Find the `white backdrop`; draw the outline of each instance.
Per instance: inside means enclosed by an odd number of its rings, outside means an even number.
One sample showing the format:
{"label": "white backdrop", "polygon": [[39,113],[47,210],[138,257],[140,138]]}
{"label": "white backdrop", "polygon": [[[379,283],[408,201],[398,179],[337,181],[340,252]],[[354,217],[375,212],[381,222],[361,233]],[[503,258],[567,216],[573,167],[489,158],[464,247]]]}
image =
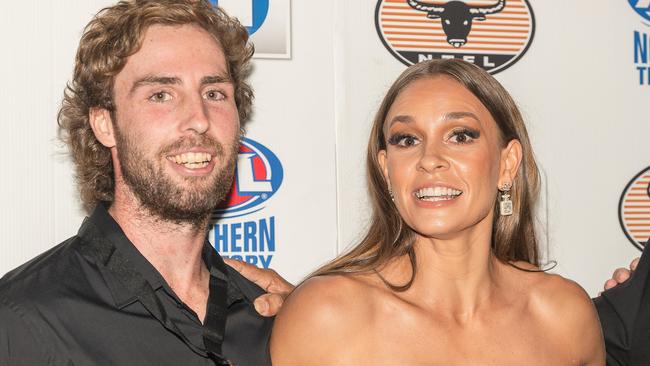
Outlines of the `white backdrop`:
{"label": "white backdrop", "polygon": [[[530,49],[516,64],[496,75],[518,102],[527,121],[536,154],[545,176],[542,221],[546,223],[549,258],[559,262],[556,272],[576,280],[594,296],[615,267],[627,264],[639,251],[627,240],[618,220],[618,200],[629,180],[650,164],[649,85],[640,85],[634,62],[633,31],[650,32],[650,28],[626,1],[564,1],[530,0],[536,18],[536,33]],[[256,92],[255,115],[248,127],[248,136],[272,150],[283,164],[284,183],[261,211],[248,218],[275,216],[276,249],[271,266],[294,282],[357,240],[364,227],[368,214],[363,165],[367,136],[371,119],[385,91],[405,66],[391,55],[382,44],[373,25],[376,0],[291,1],[291,60],[256,59],[252,83]],[[0,41],[4,51],[0,60],[3,84],[0,89],[1,155],[3,159],[0,212],[0,275],[75,233],[83,217],[74,185],[72,167],[62,145],[57,142],[56,114],[65,83],[70,79],[75,50],[83,27],[97,10],[113,2],[104,0],[7,2],[0,13]]]}

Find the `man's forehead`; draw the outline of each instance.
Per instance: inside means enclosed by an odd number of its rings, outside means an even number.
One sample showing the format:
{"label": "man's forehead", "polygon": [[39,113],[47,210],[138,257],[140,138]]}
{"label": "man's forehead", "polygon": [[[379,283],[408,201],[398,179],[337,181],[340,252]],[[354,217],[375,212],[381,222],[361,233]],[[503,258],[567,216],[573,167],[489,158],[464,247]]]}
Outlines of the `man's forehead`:
{"label": "man's forehead", "polygon": [[175,25],[164,25],[156,24],[150,26],[144,33],[140,49],[128,58],[123,70],[116,76],[119,80],[120,76],[137,79],[152,75],[157,75],[175,77],[182,80],[186,77],[204,78],[208,76],[217,76],[222,79],[228,78],[228,68],[224,54],[219,43],[212,35],[202,28],[195,24]]}
{"label": "man's forehead", "polygon": [[207,30],[198,24],[196,23],[187,23],[185,24],[151,24],[144,29],[142,33],[142,39],[144,40],[157,38],[163,40],[171,38],[175,35],[180,36],[181,38],[189,34],[195,34],[191,39],[202,38],[209,42],[219,46],[219,41]]}

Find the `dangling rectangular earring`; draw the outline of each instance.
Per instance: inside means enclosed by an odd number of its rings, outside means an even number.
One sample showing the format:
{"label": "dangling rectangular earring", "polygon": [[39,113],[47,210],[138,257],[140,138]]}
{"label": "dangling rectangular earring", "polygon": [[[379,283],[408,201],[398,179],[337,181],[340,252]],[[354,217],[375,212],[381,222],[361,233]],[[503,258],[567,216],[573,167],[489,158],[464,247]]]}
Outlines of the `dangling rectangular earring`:
{"label": "dangling rectangular earring", "polygon": [[500,210],[500,216],[509,216],[513,214],[513,203],[510,198],[510,194],[509,193],[511,186],[510,184],[506,183],[500,189],[501,196],[499,204]]}

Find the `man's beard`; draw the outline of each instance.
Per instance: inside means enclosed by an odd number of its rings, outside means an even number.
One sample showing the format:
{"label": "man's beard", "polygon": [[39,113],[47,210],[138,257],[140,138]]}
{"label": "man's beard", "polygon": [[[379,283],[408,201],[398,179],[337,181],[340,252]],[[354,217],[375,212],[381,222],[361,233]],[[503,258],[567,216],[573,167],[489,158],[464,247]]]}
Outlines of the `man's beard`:
{"label": "man's beard", "polygon": [[163,165],[156,164],[155,160],[147,159],[144,153],[139,149],[136,140],[120,132],[115,123],[115,131],[117,152],[124,181],[138,199],[143,207],[159,219],[180,224],[185,223],[198,227],[205,224],[211,213],[226,196],[232,186],[232,181],[240,143],[234,141],[232,151],[225,151],[223,145],[206,135],[182,139],[159,150],[154,156],[165,160],[169,153],[180,151],[194,147],[207,147],[217,152],[211,159],[221,160],[226,159],[226,163],[220,171],[215,175],[199,177],[183,177],[184,185],[177,183],[166,173]]}

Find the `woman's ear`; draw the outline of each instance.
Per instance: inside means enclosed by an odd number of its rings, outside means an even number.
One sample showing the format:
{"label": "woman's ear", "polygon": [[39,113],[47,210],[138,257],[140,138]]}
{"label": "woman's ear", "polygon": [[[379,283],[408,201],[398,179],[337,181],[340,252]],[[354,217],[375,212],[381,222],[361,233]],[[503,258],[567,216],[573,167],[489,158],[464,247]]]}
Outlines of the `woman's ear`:
{"label": "woman's ear", "polygon": [[391,190],[391,186],[389,177],[388,173],[387,158],[387,154],[386,150],[380,150],[377,157],[378,159],[379,165],[382,171],[382,173],[387,184],[389,191]]}
{"label": "woman's ear", "polygon": [[522,160],[522,147],[520,141],[513,138],[501,152],[499,179],[498,186],[500,187],[506,184],[511,184],[516,176]]}
{"label": "woman's ear", "polygon": [[111,113],[107,109],[95,107],[97,108],[91,108],[89,112],[89,122],[95,136],[99,142],[107,148],[113,148],[116,144],[115,139],[113,122],[111,118]]}

